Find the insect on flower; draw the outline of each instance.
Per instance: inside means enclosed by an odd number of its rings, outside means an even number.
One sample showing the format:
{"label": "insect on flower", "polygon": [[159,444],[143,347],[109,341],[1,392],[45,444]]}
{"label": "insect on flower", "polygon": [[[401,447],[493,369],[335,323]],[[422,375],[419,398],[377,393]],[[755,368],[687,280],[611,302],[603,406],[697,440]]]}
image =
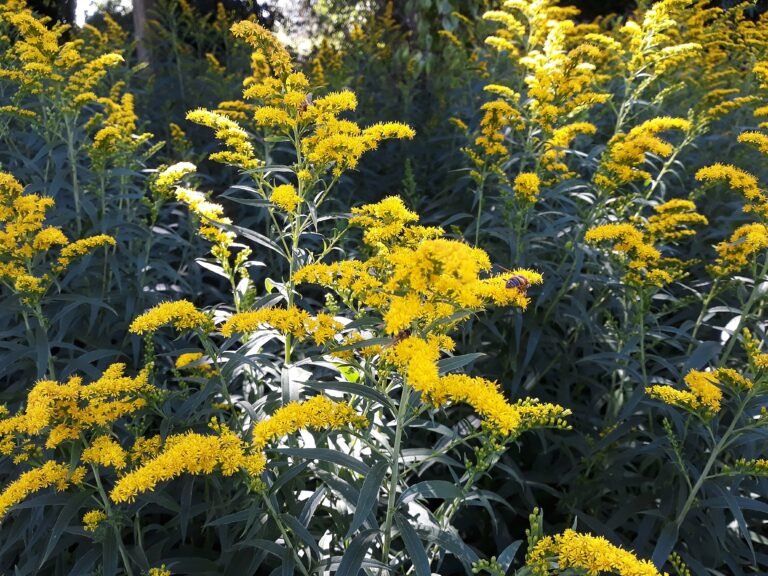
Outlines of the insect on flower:
{"label": "insect on flower", "polygon": [[311,104],[312,106],[313,100],[313,95],[310,91],[306,96],[305,101],[300,104],[299,109],[300,112],[306,112],[306,111]]}
{"label": "insect on flower", "polygon": [[517,289],[525,293],[530,286],[530,283],[528,279],[521,275],[514,275],[507,280],[506,284],[506,288],[511,289]]}

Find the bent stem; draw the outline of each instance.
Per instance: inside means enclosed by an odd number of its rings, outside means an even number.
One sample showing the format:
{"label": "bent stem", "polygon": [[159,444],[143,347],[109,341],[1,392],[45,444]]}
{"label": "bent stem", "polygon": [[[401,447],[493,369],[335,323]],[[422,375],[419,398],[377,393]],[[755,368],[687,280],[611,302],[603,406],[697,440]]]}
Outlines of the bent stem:
{"label": "bent stem", "polygon": [[392,450],[390,466],[391,466],[391,471],[387,502],[387,511],[383,531],[384,537],[381,560],[383,564],[388,565],[392,538],[392,527],[394,516],[397,493],[397,488],[399,484],[400,468],[399,464],[402,438],[411,390],[410,386],[404,382],[400,403],[397,414],[394,445]]}
{"label": "bent stem", "polygon": [[730,425],[719,441],[715,445],[701,473],[691,491],[675,521],[675,524],[678,529],[684,521],[693,504],[698,493],[706,480],[710,478],[709,473],[723,449],[728,445],[728,440],[734,432],[739,421],[747,405],[752,397],[752,391],[743,398],[738,408]]}
{"label": "bent stem", "polygon": [[[130,565],[130,562],[118,529],[113,518],[110,502],[99,476],[98,467],[94,464],[90,464],[91,468],[93,472],[97,488],[101,498],[110,523],[115,531],[115,534],[121,558],[128,576],[133,576],[134,573]],[[81,433],[81,439],[86,446],[89,445]]]}

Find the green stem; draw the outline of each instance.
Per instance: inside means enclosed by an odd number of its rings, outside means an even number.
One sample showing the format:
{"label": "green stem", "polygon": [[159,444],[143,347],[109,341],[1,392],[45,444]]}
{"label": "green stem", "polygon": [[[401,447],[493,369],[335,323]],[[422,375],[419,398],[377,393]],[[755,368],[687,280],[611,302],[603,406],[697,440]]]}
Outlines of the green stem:
{"label": "green stem", "polygon": [[68,158],[70,165],[71,178],[74,203],[77,235],[81,235],[82,229],[79,187],[77,172],[77,162],[74,144],[74,127],[70,125],[71,117],[67,115],[64,122],[65,126],[66,134]]}
{"label": "green stem", "polygon": [[384,537],[381,560],[383,564],[389,565],[389,556],[392,538],[392,525],[394,517],[395,507],[400,476],[400,455],[403,432],[411,388],[407,383],[404,383],[397,415],[394,444],[391,457],[391,473],[387,501],[387,509],[383,531]]}
{"label": "green stem", "polygon": [[755,274],[753,289],[746,303],[742,309],[738,324],[736,328],[733,332],[720,359],[720,366],[725,366],[728,359],[738,339],[739,334],[746,323],[747,318],[752,308],[761,296],[759,288],[760,282],[765,276],[768,271],[768,256],[766,258],[759,275]]}
{"label": "green stem", "polygon": [[726,445],[730,436],[734,431],[739,420],[752,396],[751,392],[744,399],[739,406],[730,425],[719,441],[713,448],[709,458],[696,482],[690,492],[688,497],[676,519],[675,523],[678,528],[681,526],[692,506],[696,496],[704,483],[709,478],[708,474],[715,463],[719,455]]}
{"label": "green stem", "polygon": [[[91,464],[97,488],[101,498],[110,523],[114,529],[119,551],[128,576],[133,576],[133,571],[119,531],[113,519],[112,510],[109,499],[103,486],[98,472],[98,468],[95,464]],[[81,433],[81,438],[84,444],[87,446],[89,445]]]}
{"label": "green stem", "polygon": [[292,552],[298,567],[303,575],[309,576],[309,571],[305,566],[299,553],[299,552],[291,539],[286,528],[280,519],[280,516],[273,506],[269,494],[264,493],[263,498],[267,508],[274,520],[281,534],[286,545]]}

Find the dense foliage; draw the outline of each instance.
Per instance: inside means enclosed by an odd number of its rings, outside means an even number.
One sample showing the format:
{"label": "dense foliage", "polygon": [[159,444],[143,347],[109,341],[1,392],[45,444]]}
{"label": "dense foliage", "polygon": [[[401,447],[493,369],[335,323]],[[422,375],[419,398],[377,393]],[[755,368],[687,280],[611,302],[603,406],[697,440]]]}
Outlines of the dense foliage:
{"label": "dense foliage", "polygon": [[577,10],[548,0],[413,0],[350,13],[351,23],[328,16],[309,57],[293,56],[268,29],[223,8],[205,16],[183,0],[158,2],[141,63],[130,35],[106,12],[93,24],[74,30],[34,13],[22,0],[7,0],[0,7],[0,344],[0,573],[26,574],[461,574],[750,575],[768,572],[768,352],[764,350],[768,251],[768,20],[746,2],[725,10],[702,0],[643,1],[634,13],[581,21]]}

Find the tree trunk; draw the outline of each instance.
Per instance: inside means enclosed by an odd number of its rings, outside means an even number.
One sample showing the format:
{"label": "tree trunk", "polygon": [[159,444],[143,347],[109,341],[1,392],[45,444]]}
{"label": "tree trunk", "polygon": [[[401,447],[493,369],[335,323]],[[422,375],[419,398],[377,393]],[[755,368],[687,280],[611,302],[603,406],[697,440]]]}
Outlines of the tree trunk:
{"label": "tree trunk", "polygon": [[146,43],[147,21],[147,15],[148,11],[152,6],[153,0],[133,0],[133,18],[135,39],[137,44],[137,53],[139,61],[145,63],[149,63],[149,54]]}

